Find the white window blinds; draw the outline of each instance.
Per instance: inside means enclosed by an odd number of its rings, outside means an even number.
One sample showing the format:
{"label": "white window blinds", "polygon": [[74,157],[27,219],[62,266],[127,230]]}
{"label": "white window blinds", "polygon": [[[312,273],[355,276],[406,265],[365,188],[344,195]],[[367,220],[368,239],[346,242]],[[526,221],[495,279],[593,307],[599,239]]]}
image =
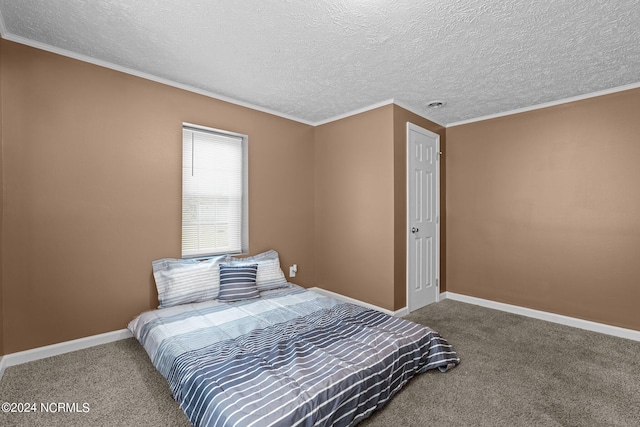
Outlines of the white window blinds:
{"label": "white window blinds", "polygon": [[247,173],[246,167],[247,161],[246,136],[233,134],[192,125],[183,124],[183,179],[182,208],[182,257],[191,257],[217,254],[246,252],[248,240]]}

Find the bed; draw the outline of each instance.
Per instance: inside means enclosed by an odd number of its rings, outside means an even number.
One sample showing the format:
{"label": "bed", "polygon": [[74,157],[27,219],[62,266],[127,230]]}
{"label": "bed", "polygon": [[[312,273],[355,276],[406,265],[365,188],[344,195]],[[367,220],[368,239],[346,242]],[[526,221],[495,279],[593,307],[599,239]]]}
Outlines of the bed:
{"label": "bed", "polygon": [[194,426],[350,426],[356,424],[381,407],[415,375],[431,369],[448,370],[459,363],[459,358],[449,343],[436,332],[424,326],[357,305],[346,303],[286,282],[275,289],[261,289],[256,296],[234,301],[220,300],[222,290],[216,299],[171,305],[143,313],[130,322],[129,328],[145,349],[155,367],[167,380],[174,397]]}

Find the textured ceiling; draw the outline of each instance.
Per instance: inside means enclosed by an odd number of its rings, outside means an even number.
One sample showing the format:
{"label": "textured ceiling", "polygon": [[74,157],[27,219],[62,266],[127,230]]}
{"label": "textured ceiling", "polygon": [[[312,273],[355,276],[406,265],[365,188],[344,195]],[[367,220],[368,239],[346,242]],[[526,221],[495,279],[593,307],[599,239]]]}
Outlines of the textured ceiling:
{"label": "textured ceiling", "polygon": [[[312,123],[316,123],[391,99],[443,125],[629,85],[640,83],[640,0],[496,0],[247,0],[242,2],[223,0],[0,0],[2,37],[148,75]],[[447,102],[439,109],[427,109],[426,104],[434,99]]]}

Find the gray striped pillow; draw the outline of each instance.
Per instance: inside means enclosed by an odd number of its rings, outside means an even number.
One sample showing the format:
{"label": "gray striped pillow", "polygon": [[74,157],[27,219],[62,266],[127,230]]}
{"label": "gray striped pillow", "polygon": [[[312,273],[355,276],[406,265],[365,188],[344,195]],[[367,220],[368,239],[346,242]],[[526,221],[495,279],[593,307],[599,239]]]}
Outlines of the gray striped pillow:
{"label": "gray striped pillow", "polygon": [[222,264],[219,266],[220,272],[220,288],[218,300],[223,301],[238,301],[248,299],[256,298],[260,296],[257,288],[256,281],[258,266],[257,264],[237,266],[227,265]]}
{"label": "gray striped pillow", "polygon": [[275,250],[270,250],[253,256],[242,258],[228,256],[225,263],[232,265],[237,265],[258,264],[257,278],[256,279],[258,290],[263,291],[280,288],[288,287],[289,285],[280,266],[279,255]]}
{"label": "gray striped pillow", "polygon": [[153,273],[158,293],[159,308],[169,307],[181,304],[200,302],[217,298],[220,284],[219,279],[219,263],[224,261],[224,256],[204,260],[163,258],[152,262]]}

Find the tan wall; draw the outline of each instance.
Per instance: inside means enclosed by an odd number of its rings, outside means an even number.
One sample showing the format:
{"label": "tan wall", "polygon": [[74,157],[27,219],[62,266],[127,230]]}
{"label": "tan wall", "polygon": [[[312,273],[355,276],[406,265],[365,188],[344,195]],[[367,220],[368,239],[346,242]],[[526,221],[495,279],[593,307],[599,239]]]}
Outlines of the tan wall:
{"label": "tan wall", "polygon": [[158,304],[150,264],[155,258],[180,256],[181,181],[181,125],[184,121],[249,135],[250,249],[252,254],[272,247],[280,252],[283,266],[299,264],[298,284],[309,286],[314,283],[313,232],[313,127],[3,40],[2,45],[2,139],[4,158],[3,293],[4,353],[8,353],[124,328],[133,316]]}
{"label": "tan wall", "polygon": [[315,228],[316,286],[392,310],[394,306],[394,221],[393,105],[380,108],[316,127],[315,134]]}
{"label": "tan wall", "polygon": [[633,329],[640,330],[640,261],[640,142],[640,89],[628,91],[539,110],[447,129],[447,287],[449,291]]}
{"label": "tan wall", "polygon": [[[407,231],[406,222],[406,207],[407,203],[406,192],[406,171],[407,121],[440,135],[440,149],[444,154],[446,150],[446,141],[445,128],[394,104],[393,114],[394,134],[394,204],[395,208],[394,217],[394,256],[394,310],[398,310],[406,306],[406,235]],[[445,207],[446,185],[445,175],[446,171],[446,156],[442,156],[440,175],[441,236],[440,243],[441,248],[440,271],[440,291],[444,292],[446,288],[446,279],[445,258],[446,216]]]}
{"label": "tan wall", "polygon": [[300,267],[295,282],[305,286],[318,286],[395,311],[406,305],[405,265],[406,191],[406,121],[439,133],[445,160],[441,164],[442,232],[441,289],[640,330],[636,309],[640,294],[640,197],[634,185],[640,180],[639,110],[640,91],[636,90],[527,113],[446,129],[392,104],[316,128],[2,40],[0,46],[0,134],[3,140],[0,160],[0,241],[0,355],[123,328],[134,315],[158,304],[149,262],[155,258],[180,255],[180,189],[181,123],[185,121],[250,135],[250,253],[272,248],[280,251],[283,269],[296,262]]}

